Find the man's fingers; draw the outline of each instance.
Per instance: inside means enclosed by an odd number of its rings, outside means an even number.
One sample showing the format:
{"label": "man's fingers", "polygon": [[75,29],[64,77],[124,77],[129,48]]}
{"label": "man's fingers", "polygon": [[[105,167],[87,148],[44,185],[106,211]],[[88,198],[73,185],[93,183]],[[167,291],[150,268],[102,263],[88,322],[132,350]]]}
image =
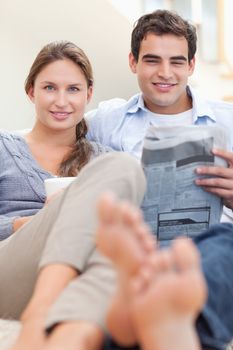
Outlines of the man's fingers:
{"label": "man's fingers", "polygon": [[203,166],[205,167],[200,167],[196,168],[196,173],[199,175],[205,175],[216,176],[228,179],[233,179],[233,168],[229,168],[210,166]]}
{"label": "man's fingers", "polygon": [[226,151],[221,149],[213,149],[212,152],[215,156],[218,156],[226,160],[230,166],[233,166],[233,152]]}
{"label": "man's fingers", "polygon": [[207,187],[214,187],[228,190],[232,190],[232,194],[233,192],[233,179],[218,178],[218,177],[216,178],[212,178],[196,179],[195,182],[196,185]]}
{"label": "man's fingers", "polygon": [[233,201],[233,190],[224,189],[224,188],[211,187],[203,186],[203,189],[207,192],[214,194],[224,199],[231,201]]}

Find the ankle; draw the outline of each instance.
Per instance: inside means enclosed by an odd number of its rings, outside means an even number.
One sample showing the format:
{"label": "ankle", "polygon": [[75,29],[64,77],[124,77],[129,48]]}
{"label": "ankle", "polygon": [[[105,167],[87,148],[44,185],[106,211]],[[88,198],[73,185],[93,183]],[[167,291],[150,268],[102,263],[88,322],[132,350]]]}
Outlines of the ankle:
{"label": "ankle", "polygon": [[155,327],[152,325],[143,329],[138,332],[138,336],[141,347],[145,350],[149,350],[152,348],[155,350],[161,350],[159,349],[170,350],[176,343],[176,348],[180,350],[188,350],[186,349],[195,350],[200,350],[200,343],[193,324],[190,320],[186,320],[183,322],[177,319],[177,320],[158,325]]}
{"label": "ankle", "polygon": [[[57,325],[52,332],[49,337],[49,344],[55,348],[58,347],[58,349],[63,349],[63,346],[70,349],[77,349],[77,348],[85,350],[96,350],[101,349],[103,344],[104,334],[102,330],[97,326],[89,322],[81,321],[68,321],[70,322],[65,322]],[[59,343],[60,348],[58,346]]]}
{"label": "ankle", "polygon": [[[38,305],[34,303],[29,303],[29,304],[26,308],[21,315],[20,320],[23,323],[30,322],[28,321],[44,320],[46,317],[48,310],[48,309],[45,305],[41,304],[39,304],[40,306],[39,308]],[[42,305],[44,306],[41,306]]]}

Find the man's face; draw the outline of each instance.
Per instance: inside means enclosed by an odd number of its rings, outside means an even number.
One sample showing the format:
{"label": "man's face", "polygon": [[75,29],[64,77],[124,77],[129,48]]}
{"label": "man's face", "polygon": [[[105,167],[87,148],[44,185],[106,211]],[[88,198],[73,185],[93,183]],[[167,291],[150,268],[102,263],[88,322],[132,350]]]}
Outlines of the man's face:
{"label": "man's face", "polygon": [[141,43],[138,60],[137,62],[130,52],[129,61],[132,72],[137,74],[139,86],[143,94],[145,104],[148,109],[155,113],[164,114],[175,114],[183,112],[191,108],[191,102],[186,92],[186,88],[188,77],[193,73],[195,62],[195,58],[188,62],[188,43],[184,37],[178,37],[172,34],[156,35],[152,33],[148,33]]}

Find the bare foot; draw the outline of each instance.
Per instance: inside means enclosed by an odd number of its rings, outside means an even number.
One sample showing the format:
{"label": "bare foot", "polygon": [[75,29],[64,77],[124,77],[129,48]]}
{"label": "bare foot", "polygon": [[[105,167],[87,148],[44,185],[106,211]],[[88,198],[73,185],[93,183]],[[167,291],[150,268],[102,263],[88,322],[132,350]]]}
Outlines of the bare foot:
{"label": "bare foot", "polygon": [[101,252],[111,260],[115,266],[117,270],[119,278],[119,287],[111,305],[107,318],[108,327],[113,337],[121,344],[127,346],[135,343],[136,339],[131,323],[128,312],[128,300],[127,296],[128,280],[137,273],[141,265],[155,249],[155,240],[143,220],[140,210],[135,208],[128,203],[118,201],[110,194],[105,194],[100,199],[98,203],[98,210],[99,224],[97,232],[97,246]]}
{"label": "bare foot", "polygon": [[193,243],[187,239],[177,239],[173,244],[172,249],[157,251],[146,268],[147,272],[145,276],[145,266],[142,267],[142,271],[136,277],[132,278],[130,283],[131,287],[131,315],[134,328],[137,334],[138,340],[144,350],[152,349],[157,350],[168,350],[172,349],[183,350],[199,350],[200,348],[194,325],[195,319],[203,306],[206,299],[207,291],[205,282],[201,271],[198,253]]}
{"label": "bare foot", "polygon": [[97,231],[97,248],[114,263],[121,277],[128,277],[133,275],[138,269],[150,253],[154,252],[155,246],[155,240],[143,220],[140,210],[123,201],[119,202],[115,199],[112,194],[108,193],[101,197],[98,203],[98,209],[99,225]]}

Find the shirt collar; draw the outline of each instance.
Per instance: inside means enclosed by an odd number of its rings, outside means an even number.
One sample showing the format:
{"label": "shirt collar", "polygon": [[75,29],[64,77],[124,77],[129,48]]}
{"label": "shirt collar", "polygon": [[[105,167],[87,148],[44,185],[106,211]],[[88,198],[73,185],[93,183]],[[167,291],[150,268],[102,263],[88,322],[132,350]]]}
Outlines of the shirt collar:
{"label": "shirt collar", "polygon": [[127,112],[130,113],[137,113],[140,109],[145,111],[148,112],[148,110],[145,106],[144,101],[142,95],[142,93],[141,93],[134,96],[128,101],[128,105]]}
{"label": "shirt collar", "polygon": [[203,119],[209,118],[212,122],[216,122],[216,118],[213,111],[209,106],[209,105],[204,99],[200,97],[196,91],[189,86],[186,87],[188,95],[192,98],[193,118],[193,123],[195,123],[199,120],[198,119],[204,118]]}
{"label": "shirt collar", "polygon": [[[197,123],[200,119],[209,119],[213,122],[216,122],[216,118],[212,109],[210,108],[208,103],[202,98],[201,98],[195,90],[189,86],[187,86],[187,92],[192,99],[193,117],[193,123]],[[148,110],[145,106],[143,98],[142,93],[141,93],[134,96],[128,101],[127,106],[127,113],[137,113],[140,109],[146,112],[148,112]]]}

